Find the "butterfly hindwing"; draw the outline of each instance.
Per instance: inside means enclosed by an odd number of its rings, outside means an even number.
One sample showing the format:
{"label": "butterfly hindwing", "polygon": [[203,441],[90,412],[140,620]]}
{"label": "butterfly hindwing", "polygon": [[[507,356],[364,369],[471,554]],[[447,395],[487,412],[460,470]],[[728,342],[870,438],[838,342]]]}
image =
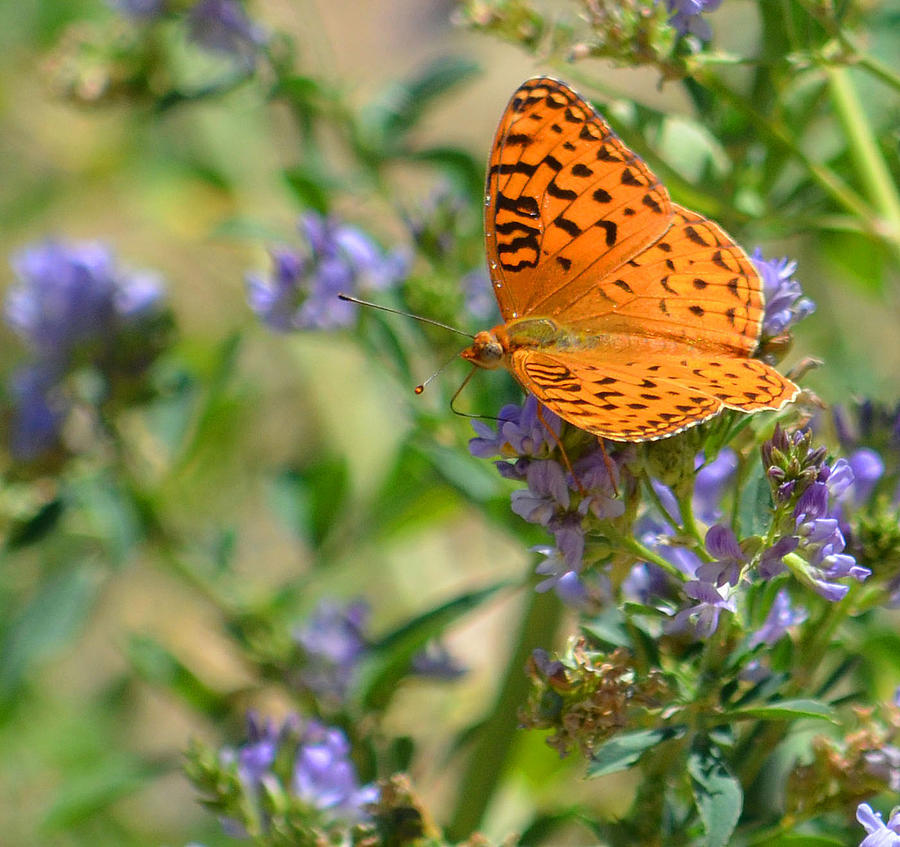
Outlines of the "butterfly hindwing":
{"label": "butterfly hindwing", "polygon": [[680,356],[657,361],[631,355],[616,357],[590,350],[523,349],[515,350],[511,357],[511,369],[521,384],[551,410],[572,424],[596,435],[613,440],[636,441],[653,440],[671,435],[709,419],[726,407],[746,411],[778,408],[795,397],[799,388],[762,361],[736,357],[732,358],[686,351]]}

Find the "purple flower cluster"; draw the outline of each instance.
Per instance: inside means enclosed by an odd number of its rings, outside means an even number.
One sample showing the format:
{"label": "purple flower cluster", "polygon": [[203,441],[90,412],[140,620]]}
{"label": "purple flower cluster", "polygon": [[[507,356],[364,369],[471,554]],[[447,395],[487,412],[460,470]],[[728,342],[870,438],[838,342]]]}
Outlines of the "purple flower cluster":
{"label": "purple flower cluster", "polygon": [[710,24],[701,16],[705,13],[715,11],[721,4],[722,0],[666,0],[666,4],[670,14],[669,23],[676,28],[681,35],[691,34],[704,41],[709,41],[712,35]]}
{"label": "purple flower cluster", "polygon": [[303,685],[319,697],[333,698],[339,701],[345,697],[354,679],[361,660],[369,648],[364,634],[370,615],[370,608],[365,601],[359,600],[343,606],[327,599],[321,601],[304,625],[296,628],[293,634],[294,640],[303,653],[304,665],[300,672],[300,678]]}
{"label": "purple flower cluster", "polygon": [[478,436],[469,441],[471,455],[483,458],[502,456],[496,465],[502,476],[527,482],[527,488],[514,491],[511,496],[511,510],[527,521],[545,526],[555,537],[555,547],[538,546],[532,549],[546,557],[536,570],[545,578],[537,588],[543,592],[553,587],[566,602],[577,603],[585,598],[585,590],[579,578],[583,565],[585,549],[585,533],[593,521],[617,518],[624,513],[624,502],[615,495],[619,480],[622,457],[605,457],[600,444],[573,464],[574,477],[557,459],[550,458],[557,446],[563,422],[546,408],[538,415],[538,401],[530,395],[522,406],[508,405],[501,409],[496,430],[481,421],[472,422]]}
{"label": "purple flower cluster", "polygon": [[776,510],[783,515],[782,528],[786,530],[777,545],[782,556],[765,560],[761,565],[761,574],[768,579],[784,570],[784,557],[791,553],[790,569],[794,576],[830,601],[835,602],[846,596],[849,586],[836,581],[848,577],[863,581],[871,574],[871,570],[860,565],[846,551],[846,540],[841,526],[844,509],[857,495],[852,465],[842,458],[830,465],[825,462],[825,448],[811,448],[809,431],[798,431],[790,435],[777,427],[771,440],[763,445],[762,456],[767,475],[772,483]]}
{"label": "purple flower cluster", "polygon": [[800,284],[794,279],[797,263],[786,258],[767,260],[763,258],[760,248],[756,248],[750,258],[762,280],[765,305],[762,329],[762,335],[764,339],[774,338],[787,332],[798,322],[815,311],[815,304],[804,296]]}
{"label": "purple flower cluster", "polygon": [[[284,776],[275,772],[277,760],[286,752],[290,757],[290,775],[284,782],[290,785],[290,794],[305,805],[325,813],[331,821],[351,824],[368,818],[365,806],[378,800],[378,789],[373,785],[360,786],[354,766],[350,758],[350,746],[344,732],[312,720],[304,722],[296,715],[289,715],[280,727],[270,719],[262,723],[254,712],[247,716],[248,740],[236,749],[227,748],[219,755],[224,766],[235,765],[238,777],[245,791],[255,798],[265,780]],[[223,822],[229,832],[236,835],[243,834],[241,825],[231,819]]]}
{"label": "purple flower cluster", "polygon": [[[242,3],[237,0],[195,0],[187,11],[188,39],[205,49],[232,56],[251,64],[257,52],[267,39],[264,31],[249,19]],[[109,0],[111,6],[124,15],[138,21],[148,22],[161,17],[173,9],[170,0]]]}
{"label": "purple flower cluster", "polygon": [[396,284],[405,277],[409,264],[407,255],[399,251],[385,254],[359,229],[339,222],[336,218],[323,216],[310,211],[300,219],[299,226],[306,248],[301,252],[285,247],[274,248],[271,252],[274,268],[271,276],[247,274],[248,301],[252,310],[273,330],[284,332],[306,329],[332,329],[351,325],[358,314],[355,305],[337,298],[339,293],[354,295],[381,290]]}
{"label": "purple flower cluster", "polygon": [[[30,350],[32,360],[13,375],[10,392],[15,404],[12,440],[12,450],[19,458],[34,459],[55,444],[68,406],[61,385],[65,375],[80,366],[91,365],[108,372],[115,363],[138,369],[147,361],[141,350],[141,337],[162,313],[163,288],[155,273],[123,271],[109,247],[97,242],[67,242],[50,240],[29,246],[13,256],[11,263],[18,281],[6,294],[5,319]],[[122,361],[123,349],[136,353],[131,362]]]}

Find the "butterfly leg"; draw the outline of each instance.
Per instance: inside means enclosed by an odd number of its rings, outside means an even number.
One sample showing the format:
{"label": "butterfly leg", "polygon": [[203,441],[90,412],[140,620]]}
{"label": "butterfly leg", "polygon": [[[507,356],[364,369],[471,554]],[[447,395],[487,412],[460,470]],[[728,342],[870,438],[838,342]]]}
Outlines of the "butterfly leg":
{"label": "butterfly leg", "polygon": [[614,471],[614,465],[605,448],[605,439],[598,436],[598,440],[603,458],[615,496],[618,497],[619,493],[617,488]]}
{"label": "butterfly leg", "polygon": [[546,431],[555,442],[560,451],[565,465],[572,477],[575,485],[580,495],[584,496],[586,492],[580,480],[574,471],[564,446],[562,442],[543,415],[544,405],[538,400],[537,407],[537,416]]}

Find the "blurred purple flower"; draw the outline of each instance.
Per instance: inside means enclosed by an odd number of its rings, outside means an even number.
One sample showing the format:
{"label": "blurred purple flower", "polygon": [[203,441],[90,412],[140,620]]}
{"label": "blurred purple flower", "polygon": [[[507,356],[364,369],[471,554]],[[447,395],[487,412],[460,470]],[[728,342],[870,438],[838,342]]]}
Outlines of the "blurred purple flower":
{"label": "blurred purple flower", "polygon": [[377,801],[379,793],[375,785],[359,786],[355,769],[349,757],[350,747],[346,737],[341,730],[324,726],[315,721],[309,721],[301,736],[293,771],[293,791],[300,800],[322,810],[327,810],[336,818],[349,822],[364,820],[368,815],[364,807]]}
{"label": "blurred purple flower", "polygon": [[458,678],[466,673],[467,669],[456,660],[441,641],[430,641],[425,647],[414,655],[411,664],[412,672],[418,676],[435,679],[450,680]]}
{"label": "blurred purple flower", "polygon": [[882,749],[869,751],[864,754],[867,772],[884,783],[890,791],[895,793],[900,792],[900,749],[892,745],[885,745]]}
{"label": "blurred purple flower", "polygon": [[114,254],[107,246],[97,242],[67,242],[48,240],[25,248],[13,256],[11,263],[19,282],[7,292],[5,314],[7,322],[45,365],[65,370],[76,353],[99,347],[104,349],[114,342],[117,332],[155,313],[160,308],[163,292],[159,279],[147,272],[126,272],[118,267]]}
{"label": "blurred purple flower", "polygon": [[572,568],[567,562],[560,550],[549,546],[536,546],[529,549],[546,557],[535,569],[536,574],[547,577],[535,587],[536,591],[542,593],[553,589],[563,602],[574,607],[582,605],[587,599],[587,591],[580,578],[578,572],[581,568]]}
{"label": "blurred purple flower", "polygon": [[857,820],[865,829],[868,834],[858,847],[900,847],[900,811],[893,812],[887,824],[884,823],[880,813],[876,812],[866,803],[861,803],[857,809],[856,816]]}
{"label": "blurred purple flower", "polygon": [[32,365],[17,370],[11,378],[10,393],[13,405],[13,417],[11,427],[11,450],[14,457],[24,461],[33,460],[55,446],[59,439],[61,425],[65,416],[66,404],[60,394],[55,373],[40,366]]}
{"label": "blurred purple flower", "polygon": [[125,16],[140,20],[148,20],[162,15],[166,10],[167,0],[108,0],[109,5],[117,11]]}
{"label": "blurred purple flower", "polygon": [[479,321],[499,320],[499,315],[496,300],[493,294],[490,278],[485,270],[477,269],[465,274],[462,279],[462,286],[464,294],[464,302],[466,311]]}
{"label": "blurred purple flower", "polygon": [[749,644],[751,648],[761,644],[772,646],[785,635],[789,628],[803,623],[808,617],[807,611],[801,607],[792,607],[789,594],[785,589],[780,589],[774,599],[770,610],[762,626],[751,636]]}
{"label": "blurred purple flower", "polygon": [[267,40],[264,31],[249,19],[241,3],[236,0],[198,0],[189,11],[187,17],[189,39],[205,49],[215,52],[228,54],[251,64],[258,49]]}
{"label": "blurred purple flower", "polygon": [[360,600],[345,605],[326,599],[320,601],[307,621],[293,631],[293,639],[302,650],[305,662],[300,674],[301,681],[309,690],[321,697],[344,698],[355,677],[360,662],[369,648],[364,633],[370,614],[369,604]]}
{"label": "blurred purple flower", "polygon": [[760,248],[756,248],[750,258],[762,279],[765,303],[762,331],[764,337],[771,338],[784,333],[799,321],[815,311],[815,304],[804,296],[800,285],[793,277],[797,264],[785,258],[769,260],[763,259]]}
{"label": "blurred purple flower", "polygon": [[708,41],[712,35],[709,23],[700,16],[704,13],[713,11],[721,5],[722,0],[666,0],[667,9],[672,13],[669,22],[681,35],[692,34],[704,41]]}
{"label": "blurred purple flower", "polygon": [[697,460],[698,466],[693,497],[693,504],[695,515],[706,524],[711,524],[722,518],[722,500],[728,488],[732,485],[737,470],[738,460],[735,451],[726,447],[719,452],[715,459],[707,464],[703,464],[703,455],[699,455]]}
{"label": "blurred purple flower", "polygon": [[351,325],[356,320],[357,306],[337,298],[338,293],[356,294],[384,289],[400,281],[406,273],[408,262],[406,255],[396,251],[386,255],[360,230],[331,218],[325,218],[314,212],[308,212],[301,218],[299,226],[306,245],[302,253],[281,246],[271,251],[274,267],[271,278],[253,273],[246,276],[249,306],[272,329],[283,332],[305,329],[332,329]]}

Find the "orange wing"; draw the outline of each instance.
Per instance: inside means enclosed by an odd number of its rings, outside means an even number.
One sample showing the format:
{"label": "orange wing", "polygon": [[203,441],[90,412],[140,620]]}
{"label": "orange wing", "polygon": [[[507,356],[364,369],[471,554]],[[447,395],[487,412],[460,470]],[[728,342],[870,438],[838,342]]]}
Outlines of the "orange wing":
{"label": "orange wing", "polygon": [[546,77],[526,81],[511,98],[495,136],[487,175],[485,225],[486,250],[495,292],[504,321],[535,314],[564,318],[570,306],[596,287],[597,283],[662,236],[672,220],[672,205],[667,192],[646,165],[625,146],[593,108],[563,83]]}
{"label": "orange wing", "polygon": [[726,408],[750,412],[766,409],[778,409],[796,397],[799,388],[761,360],[717,355],[697,350],[656,361],[633,360],[627,355],[612,355],[589,349],[567,350],[520,348],[510,356],[511,369],[521,384],[551,410],[574,426],[608,439],[633,442],[659,439],[676,433],[707,420]]}

